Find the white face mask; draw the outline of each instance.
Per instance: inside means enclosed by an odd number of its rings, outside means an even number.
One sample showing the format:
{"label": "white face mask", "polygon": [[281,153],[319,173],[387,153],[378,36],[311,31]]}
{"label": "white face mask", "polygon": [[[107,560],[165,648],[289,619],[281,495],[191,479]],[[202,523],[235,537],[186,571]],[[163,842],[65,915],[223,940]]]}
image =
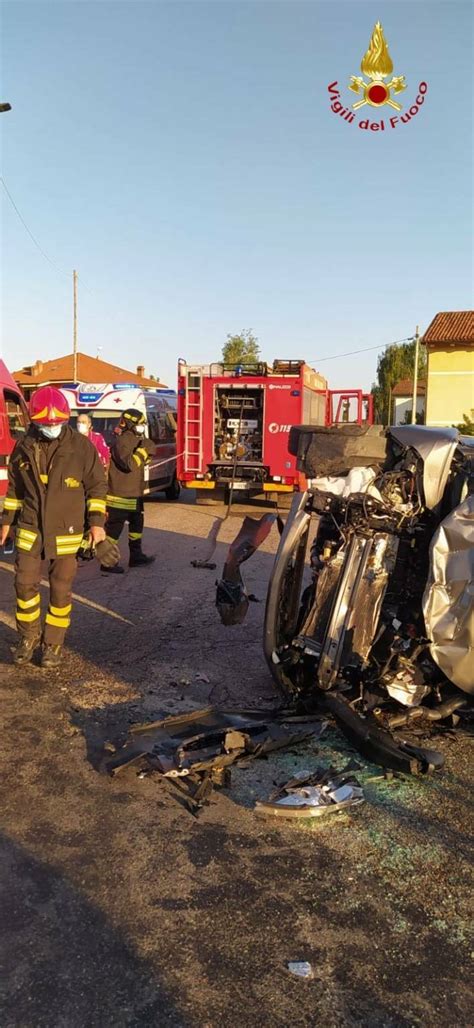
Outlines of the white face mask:
{"label": "white face mask", "polygon": [[82,422],[78,422],[77,425],[77,430],[82,434],[89,434],[89,427],[87,423]]}
{"label": "white face mask", "polygon": [[39,425],[38,428],[40,432],[45,438],[50,439],[57,439],[60,434],[62,429],[62,425]]}
{"label": "white face mask", "polygon": [[146,425],[142,424],[135,426],[136,432],[140,435],[144,435],[146,430]]}

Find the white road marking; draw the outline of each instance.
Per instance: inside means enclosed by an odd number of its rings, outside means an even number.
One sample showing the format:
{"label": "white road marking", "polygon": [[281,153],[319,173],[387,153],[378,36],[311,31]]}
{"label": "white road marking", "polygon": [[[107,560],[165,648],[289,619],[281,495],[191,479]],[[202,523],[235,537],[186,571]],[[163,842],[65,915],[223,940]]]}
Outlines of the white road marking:
{"label": "white road marking", "polygon": [[[134,626],[134,622],[111,610],[93,601],[79,595],[73,592],[71,597],[75,600],[99,612],[107,615],[124,623]],[[14,568],[10,565],[4,562],[0,561],[0,568],[14,574]],[[41,585],[49,589],[49,583],[46,579],[41,579]]]}

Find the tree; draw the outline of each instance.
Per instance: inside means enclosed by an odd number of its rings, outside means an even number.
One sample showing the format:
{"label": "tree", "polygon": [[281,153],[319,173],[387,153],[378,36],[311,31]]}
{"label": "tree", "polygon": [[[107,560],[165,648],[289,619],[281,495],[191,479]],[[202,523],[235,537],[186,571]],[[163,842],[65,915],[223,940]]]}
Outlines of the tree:
{"label": "tree", "polygon": [[[391,402],[391,392],[396,383],[403,379],[413,379],[415,352],[415,341],[399,345],[393,344],[387,347],[378,359],[377,368],[377,381],[372,388],[372,394],[374,398],[374,405],[377,421],[385,425],[389,425],[392,419]],[[424,347],[420,347],[419,356],[418,379],[426,377],[427,359]]]}
{"label": "tree", "polygon": [[474,421],[469,415],[465,414],[463,416],[463,422],[455,426],[462,435],[470,436],[474,436]]}
{"label": "tree", "polygon": [[[412,407],[406,410],[403,422],[400,423],[402,424],[408,425],[412,424]],[[416,425],[424,425],[424,412],[416,411]]]}
{"label": "tree", "polygon": [[234,335],[228,334],[227,341],[222,350],[222,359],[225,364],[257,364],[260,358],[260,348],[258,344],[258,339],[253,334],[251,328]]}

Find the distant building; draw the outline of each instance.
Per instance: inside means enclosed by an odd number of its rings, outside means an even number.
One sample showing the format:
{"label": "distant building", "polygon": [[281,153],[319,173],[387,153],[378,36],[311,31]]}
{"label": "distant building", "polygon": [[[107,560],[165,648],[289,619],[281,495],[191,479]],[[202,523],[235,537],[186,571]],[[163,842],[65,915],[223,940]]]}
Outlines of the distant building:
{"label": "distant building", "polygon": [[427,347],[427,375],[426,424],[433,426],[450,426],[462,423],[464,414],[474,420],[474,311],[441,312],[436,315],[425,333],[422,341]]}
{"label": "distant building", "polygon": [[66,386],[73,387],[80,382],[89,383],[129,383],[145,388],[167,388],[165,384],[153,377],[145,377],[145,367],[139,364],[135,371],[130,371],[82,353],[77,353],[77,376],[74,382],[74,356],[71,354],[44,362],[37,360],[34,366],[27,366],[13,373],[13,378],[21,388],[27,401],[35,390],[42,386],[49,384],[59,387]]}
{"label": "distant building", "polygon": [[[411,423],[411,415],[413,404],[413,383],[412,379],[402,379],[393,388],[391,393],[392,399],[391,424],[396,425]],[[416,423],[421,424],[425,423],[426,380],[420,379],[417,385],[416,418]]]}

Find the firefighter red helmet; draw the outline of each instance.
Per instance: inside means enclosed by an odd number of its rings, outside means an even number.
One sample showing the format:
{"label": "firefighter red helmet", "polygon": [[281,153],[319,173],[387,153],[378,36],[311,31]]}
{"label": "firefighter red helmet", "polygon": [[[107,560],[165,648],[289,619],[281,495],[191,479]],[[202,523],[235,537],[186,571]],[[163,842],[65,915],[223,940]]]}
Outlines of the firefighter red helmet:
{"label": "firefighter red helmet", "polygon": [[34,424],[52,425],[63,424],[69,420],[70,415],[70,411],[68,403],[66,399],[59,389],[51,386],[44,386],[37,390],[33,395],[30,402],[30,417]]}

